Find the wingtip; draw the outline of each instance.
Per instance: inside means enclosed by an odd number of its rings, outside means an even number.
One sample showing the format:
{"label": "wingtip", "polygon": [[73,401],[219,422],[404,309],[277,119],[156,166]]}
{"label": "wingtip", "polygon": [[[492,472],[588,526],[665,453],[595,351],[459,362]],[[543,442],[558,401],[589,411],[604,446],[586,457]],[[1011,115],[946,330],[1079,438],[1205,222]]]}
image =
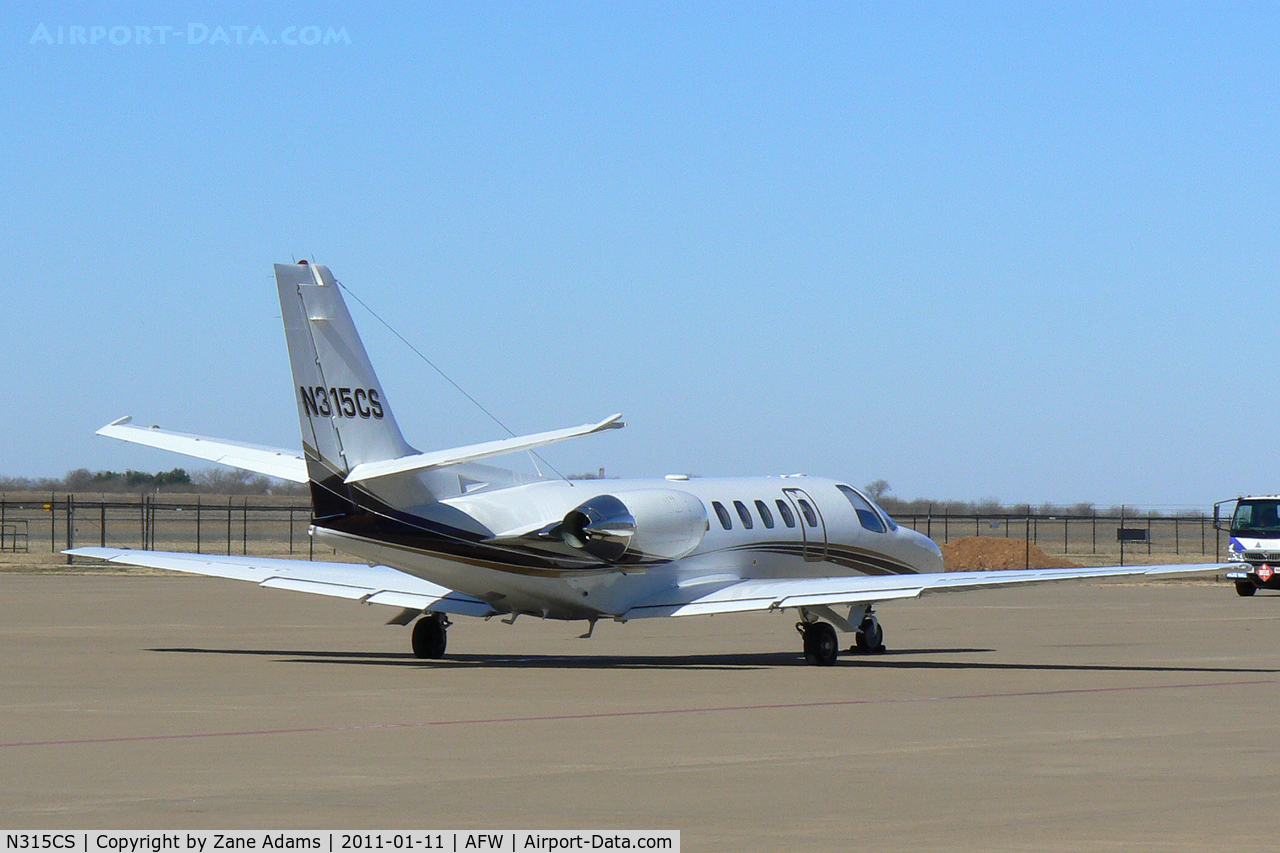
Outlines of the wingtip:
{"label": "wingtip", "polygon": [[104,560],[109,560],[113,558],[129,551],[131,549],[123,548],[81,547],[64,549],[60,553],[67,555],[93,558]]}
{"label": "wingtip", "polygon": [[132,416],[124,416],[113,421],[96,431],[95,434],[104,435],[112,427],[129,424],[132,420]]}

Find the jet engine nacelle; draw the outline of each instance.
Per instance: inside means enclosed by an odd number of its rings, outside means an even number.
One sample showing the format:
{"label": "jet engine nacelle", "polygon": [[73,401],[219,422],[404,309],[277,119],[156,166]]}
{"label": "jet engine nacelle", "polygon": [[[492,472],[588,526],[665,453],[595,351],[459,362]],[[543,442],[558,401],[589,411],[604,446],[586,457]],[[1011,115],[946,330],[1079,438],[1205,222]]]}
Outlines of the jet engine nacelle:
{"label": "jet engine nacelle", "polygon": [[699,545],[708,527],[708,517],[704,503],[688,493],[667,489],[647,489],[593,497],[569,512],[554,529],[555,535],[566,544],[609,563],[633,563],[648,559],[672,560],[687,555]]}

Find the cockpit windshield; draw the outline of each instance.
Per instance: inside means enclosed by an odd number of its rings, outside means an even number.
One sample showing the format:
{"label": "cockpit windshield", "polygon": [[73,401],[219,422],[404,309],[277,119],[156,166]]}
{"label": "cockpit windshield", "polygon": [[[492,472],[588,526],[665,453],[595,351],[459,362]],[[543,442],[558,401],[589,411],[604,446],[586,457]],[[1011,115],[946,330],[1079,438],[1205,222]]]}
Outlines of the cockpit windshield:
{"label": "cockpit windshield", "polygon": [[1271,499],[1239,501],[1232,518],[1230,532],[1233,536],[1270,537],[1280,536],[1280,500]]}
{"label": "cockpit windshield", "polygon": [[897,531],[898,526],[894,520],[880,507],[863,494],[857,490],[845,485],[837,485],[836,488],[842,492],[852,505],[863,527],[874,532],[884,532],[886,523],[889,529]]}

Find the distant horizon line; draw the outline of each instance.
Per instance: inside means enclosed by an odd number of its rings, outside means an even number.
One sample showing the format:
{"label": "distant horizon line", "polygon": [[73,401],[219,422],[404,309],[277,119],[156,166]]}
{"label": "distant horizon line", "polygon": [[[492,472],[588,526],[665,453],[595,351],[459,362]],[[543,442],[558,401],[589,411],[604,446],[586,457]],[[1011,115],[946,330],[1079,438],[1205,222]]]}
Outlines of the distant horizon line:
{"label": "distant horizon line", "polygon": [[[68,494],[136,496],[140,494],[158,494],[176,497],[186,495],[309,497],[308,486],[226,467],[185,468],[177,466],[171,469],[154,472],[131,468],[121,472],[108,469],[93,471],[84,467],[70,469],[60,477],[49,476],[33,477],[0,475],[0,496],[27,494],[41,495],[53,492]],[[946,499],[930,497],[905,498],[889,493],[874,497],[890,513],[921,515],[931,511],[935,515],[988,515],[1015,516],[1029,513],[1033,516],[1083,514],[1118,515],[1121,509],[1141,514],[1154,511],[1211,509],[1215,501],[1193,502],[1022,501],[1009,502],[993,497],[974,499]],[[179,471],[194,478],[195,482],[136,483],[131,486],[117,479],[134,473],[152,479]],[[72,476],[81,472],[90,476],[106,474],[116,476],[99,481],[116,484],[117,488],[94,488],[92,482],[68,483]],[[578,481],[628,479],[651,479],[646,477],[601,476],[595,473],[570,473],[566,479]],[[1233,496],[1219,500],[1232,500],[1246,495]],[[696,480],[704,475],[688,474]]]}

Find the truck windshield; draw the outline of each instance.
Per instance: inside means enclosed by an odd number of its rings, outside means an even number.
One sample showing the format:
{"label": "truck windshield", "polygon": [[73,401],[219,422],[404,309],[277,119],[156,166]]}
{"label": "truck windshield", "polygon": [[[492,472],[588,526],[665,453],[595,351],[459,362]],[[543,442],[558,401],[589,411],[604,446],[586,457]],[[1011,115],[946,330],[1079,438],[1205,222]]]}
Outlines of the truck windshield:
{"label": "truck windshield", "polygon": [[1280,501],[1271,500],[1240,500],[1232,517],[1230,533],[1234,536],[1280,536]]}

